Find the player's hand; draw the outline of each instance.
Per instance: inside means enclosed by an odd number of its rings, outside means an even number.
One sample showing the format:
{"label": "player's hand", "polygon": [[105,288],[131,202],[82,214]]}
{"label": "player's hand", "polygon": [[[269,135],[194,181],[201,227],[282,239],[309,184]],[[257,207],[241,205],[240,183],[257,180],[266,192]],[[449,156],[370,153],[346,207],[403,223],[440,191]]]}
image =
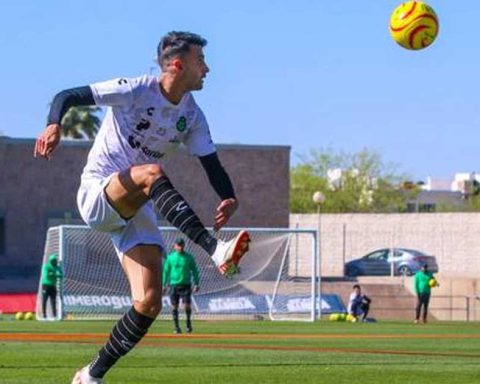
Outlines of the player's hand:
{"label": "player's hand", "polygon": [[222,201],[219,205],[216,210],[214,229],[216,231],[223,227],[234,213],[238,206],[236,199],[231,198]]}
{"label": "player's hand", "polygon": [[34,150],[34,157],[40,156],[50,160],[52,153],[60,142],[61,134],[61,126],[58,124],[49,124],[41,134],[37,137]]}
{"label": "player's hand", "polygon": [[199,285],[194,285],[193,290],[193,292],[198,292],[200,289]]}

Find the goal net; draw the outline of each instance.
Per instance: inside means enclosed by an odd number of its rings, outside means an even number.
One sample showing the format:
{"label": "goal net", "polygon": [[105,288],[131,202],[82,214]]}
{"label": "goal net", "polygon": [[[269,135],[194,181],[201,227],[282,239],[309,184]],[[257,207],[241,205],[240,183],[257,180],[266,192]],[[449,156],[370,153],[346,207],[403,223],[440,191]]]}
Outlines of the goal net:
{"label": "goal net", "polygon": [[[230,279],[221,276],[209,255],[197,245],[186,239],[185,251],[194,254],[200,273],[200,291],[192,296],[192,307],[195,318],[214,319],[258,319],[312,321],[320,316],[321,308],[318,297],[319,277],[316,237],[316,230],[288,229],[248,228],[251,238],[250,249],[240,263],[241,272]],[[57,319],[95,319],[118,318],[132,305],[129,285],[108,235],[91,229],[86,226],[68,225],[49,228],[47,235],[43,263],[53,253],[57,253],[63,274],[57,299]],[[173,227],[161,227],[166,249],[171,251],[176,238],[183,235]],[[171,317],[171,308],[167,291],[163,296],[161,318]],[[216,234],[224,240],[233,238],[241,228],[226,228]],[[40,282],[37,303],[37,319],[43,319],[41,309],[41,286]],[[51,306],[47,305],[47,319],[52,319]]]}

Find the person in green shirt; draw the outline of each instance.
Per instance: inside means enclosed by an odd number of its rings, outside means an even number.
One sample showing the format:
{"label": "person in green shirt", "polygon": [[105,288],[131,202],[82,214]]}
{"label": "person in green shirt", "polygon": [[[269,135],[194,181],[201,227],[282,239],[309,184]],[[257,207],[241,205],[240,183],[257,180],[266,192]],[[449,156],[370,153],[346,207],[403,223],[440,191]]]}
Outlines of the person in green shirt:
{"label": "person in green shirt", "polygon": [[170,253],[167,256],[163,270],[163,283],[166,291],[170,287],[170,299],[172,307],[172,314],[175,327],[174,332],[178,334],[182,332],[179,323],[179,313],[178,309],[180,298],[181,298],[185,308],[186,318],[186,332],[190,334],[193,330],[191,320],[191,307],[192,279],[193,281],[193,292],[198,292],[199,288],[199,273],[197,265],[193,256],[184,250],[185,243],[183,238],[177,238],[174,245],[174,250]]}
{"label": "person in green shirt", "polygon": [[57,314],[56,304],[57,292],[57,286],[59,281],[63,276],[62,270],[58,262],[58,256],[55,254],[51,254],[46,262],[42,266],[41,282],[42,288],[42,310],[43,318],[47,318],[47,314],[46,307],[48,299],[50,299],[52,310],[53,318],[56,318]]}
{"label": "person in green shirt", "polygon": [[423,323],[427,323],[428,307],[429,303],[431,294],[431,290],[432,284],[431,282],[432,278],[434,282],[433,286],[439,286],[435,279],[432,273],[428,269],[428,264],[423,264],[421,269],[415,274],[414,279],[414,291],[417,296],[415,323],[419,322],[421,311],[423,306],[423,315],[422,317]]}

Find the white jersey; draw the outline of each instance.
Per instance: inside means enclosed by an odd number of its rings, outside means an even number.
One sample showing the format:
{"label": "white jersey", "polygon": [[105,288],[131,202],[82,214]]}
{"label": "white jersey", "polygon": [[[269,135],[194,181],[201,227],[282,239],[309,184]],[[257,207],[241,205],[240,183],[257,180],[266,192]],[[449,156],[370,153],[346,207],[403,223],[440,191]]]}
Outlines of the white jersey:
{"label": "white jersey", "polygon": [[356,304],[357,305],[361,304],[363,296],[361,295],[362,294],[358,295],[354,292],[353,292],[350,294],[348,306],[347,310],[349,314],[353,312],[353,308]]}
{"label": "white jersey", "polygon": [[143,164],[160,163],[170,154],[178,149],[183,143],[192,155],[201,156],[208,155],[216,151],[210,135],[208,124],[203,113],[190,93],[185,94],[180,102],[176,105],[169,102],[161,93],[158,79],[152,76],[143,76],[135,78],[122,78],[96,83],[90,85],[96,105],[109,107],[89,154],[87,162],[82,175],[82,180],[93,178],[102,178],[135,165]]}

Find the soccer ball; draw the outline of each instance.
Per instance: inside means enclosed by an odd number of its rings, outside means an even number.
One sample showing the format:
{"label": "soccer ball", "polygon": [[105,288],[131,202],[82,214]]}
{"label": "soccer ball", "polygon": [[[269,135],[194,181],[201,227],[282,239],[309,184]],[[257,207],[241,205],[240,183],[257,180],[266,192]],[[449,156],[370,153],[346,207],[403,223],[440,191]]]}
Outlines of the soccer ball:
{"label": "soccer ball", "polygon": [[330,321],[338,321],[339,317],[337,313],[332,313],[329,317]]}
{"label": "soccer ball", "polygon": [[438,284],[435,278],[431,278],[429,281],[429,286],[432,287],[432,288],[437,286]]}
{"label": "soccer ball", "polygon": [[25,320],[33,320],[34,318],[34,314],[31,312],[27,312],[24,317]]}
{"label": "soccer ball", "polygon": [[398,44],[407,49],[412,50],[420,50],[425,48],[432,44],[438,35],[439,27],[439,23],[438,18],[435,12],[430,6],[423,2],[419,1],[407,1],[398,6],[393,12],[391,16],[389,29],[392,37]]}
{"label": "soccer ball", "polygon": [[25,317],[24,313],[22,312],[17,312],[15,316],[16,320],[23,320]]}

